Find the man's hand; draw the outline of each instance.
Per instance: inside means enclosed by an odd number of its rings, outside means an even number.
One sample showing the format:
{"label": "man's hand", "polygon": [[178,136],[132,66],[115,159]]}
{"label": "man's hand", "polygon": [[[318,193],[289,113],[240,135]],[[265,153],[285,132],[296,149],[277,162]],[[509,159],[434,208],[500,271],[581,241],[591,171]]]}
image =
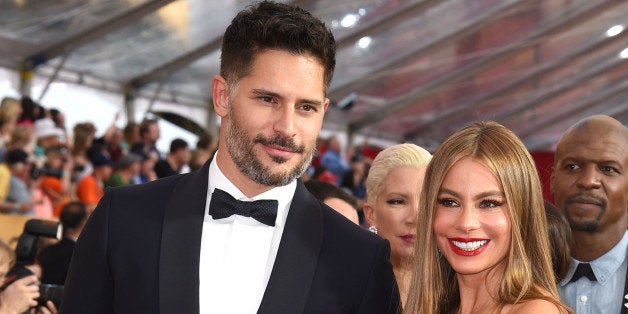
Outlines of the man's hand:
{"label": "man's hand", "polygon": [[0,314],[17,314],[25,312],[28,309],[37,305],[36,299],[39,297],[39,292],[38,279],[34,274],[17,280],[6,287],[4,291],[0,292]]}
{"label": "man's hand", "polygon": [[39,306],[37,309],[36,314],[58,314],[58,310],[52,301],[48,300],[45,305],[46,306]]}

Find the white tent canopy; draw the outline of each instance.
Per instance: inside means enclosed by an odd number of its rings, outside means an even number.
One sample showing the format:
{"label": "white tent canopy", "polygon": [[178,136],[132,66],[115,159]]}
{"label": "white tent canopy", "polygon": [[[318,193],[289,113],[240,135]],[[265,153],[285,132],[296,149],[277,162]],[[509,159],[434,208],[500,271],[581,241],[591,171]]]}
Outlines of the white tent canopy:
{"label": "white tent canopy", "polygon": [[[329,94],[332,103],[350,106],[330,108],[326,117],[323,132],[342,132],[365,141],[413,142],[432,150],[452,132],[475,119],[492,119],[504,124],[520,136],[530,150],[550,150],[560,134],[570,125],[588,115],[601,113],[613,116],[626,125],[628,121],[628,34],[628,2],[613,0],[551,0],[539,1],[517,0],[359,0],[347,1],[325,0],[294,0],[299,5],[328,22],[338,41],[338,64]],[[35,100],[50,85],[40,102],[48,108],[72,102],[69,91],[83,87],[103,93],[101,100],[121,111],[127,99],[136,99],[132,103],[137,120],[149,112],[174,112],[214,132],[215,116],[211,114],[209,81],[218,71],[222,33],[235,13],[251,2],[245,1],[187,0],[59,0],[50,2],[9,0],[0,2],[0,67],[25,76],[35,75],[30,92]],[[0,76],[0,92],[29,90],[16,74]],[[109,123],[113,118],[100,116],[98,122]],[[80,106],[93,108],[95,100]]]}

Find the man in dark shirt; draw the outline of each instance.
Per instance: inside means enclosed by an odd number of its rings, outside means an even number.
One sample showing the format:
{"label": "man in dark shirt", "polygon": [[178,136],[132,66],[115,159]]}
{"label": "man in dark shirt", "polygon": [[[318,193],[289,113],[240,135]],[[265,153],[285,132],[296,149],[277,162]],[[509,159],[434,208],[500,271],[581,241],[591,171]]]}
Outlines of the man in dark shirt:
{"label": "man in dark shirt", "polygon": [[64,235],[62,240],[54,244],[42,249],[38,256],[39,263],[42,269],[42,275],[41,279],[42,283],[60,285],[64,285],[70,262],[76,241],[82,230],[87,218],[87,210],[85,205],[78,201],[67,203],[61,210],[60,218],[63,228]]}
{"label": "man in dark shirt", "polygon": [[170,145],[170,149],[168,154],[165,159],[157,161],[154,167],[155,172],[158,178],[162,178],[174,175],[181,173],[182,167],[189,162],[191,154],[188,144],[185,140],[178,138],[172,141]]}

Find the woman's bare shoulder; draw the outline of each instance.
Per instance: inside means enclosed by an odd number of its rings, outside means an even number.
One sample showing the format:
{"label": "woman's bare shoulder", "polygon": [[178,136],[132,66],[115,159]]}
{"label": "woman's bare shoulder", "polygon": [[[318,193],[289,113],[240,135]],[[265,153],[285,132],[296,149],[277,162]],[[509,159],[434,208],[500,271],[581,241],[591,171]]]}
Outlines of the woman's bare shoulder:
{"label": "woman's bare shoulder", "polygon": [[566,313],[566,311],[561,308],[557,305],[547,300],[541,299],[532,299],[517,304],[511,305],[509,310],[503,311],[509,313],[524,314],[529,313],[536,314],[540,313],[549,314],[557,314]]}

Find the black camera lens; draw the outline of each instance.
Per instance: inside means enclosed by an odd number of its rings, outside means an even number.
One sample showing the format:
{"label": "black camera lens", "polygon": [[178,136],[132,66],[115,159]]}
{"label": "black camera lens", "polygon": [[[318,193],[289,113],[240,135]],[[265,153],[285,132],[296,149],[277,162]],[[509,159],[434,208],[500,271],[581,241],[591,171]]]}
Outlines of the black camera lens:
{"label": "black camera lens", "polygon": [[59,285],[49,284],[40,284],[39,287],[40,296],[37,300],[39,306],[44,306],[47,300],[49,300],[53,302],[57,308],[60,308],[61,303],[63,294],[63,286]]}

